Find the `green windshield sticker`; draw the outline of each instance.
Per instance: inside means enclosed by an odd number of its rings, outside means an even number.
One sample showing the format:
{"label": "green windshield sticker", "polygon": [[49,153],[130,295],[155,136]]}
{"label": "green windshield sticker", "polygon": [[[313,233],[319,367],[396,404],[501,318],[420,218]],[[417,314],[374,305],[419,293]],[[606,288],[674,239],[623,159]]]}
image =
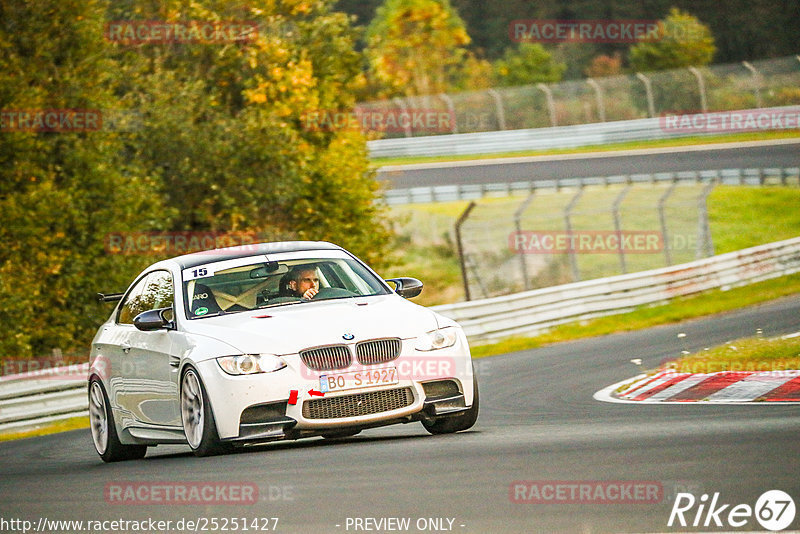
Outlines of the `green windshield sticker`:
{"label": "green windshield sticker", "polygon": [[204,307],[200,307],[196,309],[194,313],[199,316],[204,315],[208,313],[208,308]]}

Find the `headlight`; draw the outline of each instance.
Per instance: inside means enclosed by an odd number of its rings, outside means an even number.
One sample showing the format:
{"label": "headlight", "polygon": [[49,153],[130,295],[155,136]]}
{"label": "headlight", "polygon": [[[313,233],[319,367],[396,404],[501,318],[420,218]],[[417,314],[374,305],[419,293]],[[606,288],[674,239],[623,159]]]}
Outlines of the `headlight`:
{"label": "headlight", "polygon": [[446,327],[429,332],[417,338],[415,350],[424,351],[430,351],[445,348],[454,345],[457,339],[457,329],[452,327]]}
{"label": "headlight", "polygon": [[258,373],[272,372],[283,368],[287,365],[280,357],[269,354],[243,354],[245,355],[227,356],[217,358],[217,362],[226,373],[233,375],[246,375]]}

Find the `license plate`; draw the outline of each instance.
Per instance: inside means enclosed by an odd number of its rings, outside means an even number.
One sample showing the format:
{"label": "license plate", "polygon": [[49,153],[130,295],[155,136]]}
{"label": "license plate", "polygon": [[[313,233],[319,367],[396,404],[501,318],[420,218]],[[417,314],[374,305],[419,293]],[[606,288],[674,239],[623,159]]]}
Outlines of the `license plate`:
{"label": "license plate", "polygon": [[398,375],[395,367],[365,370],[329,375],[321,375],[319,379],[320,381],[320,391],[324,393],[365,387],[396,384],[398,383]]}

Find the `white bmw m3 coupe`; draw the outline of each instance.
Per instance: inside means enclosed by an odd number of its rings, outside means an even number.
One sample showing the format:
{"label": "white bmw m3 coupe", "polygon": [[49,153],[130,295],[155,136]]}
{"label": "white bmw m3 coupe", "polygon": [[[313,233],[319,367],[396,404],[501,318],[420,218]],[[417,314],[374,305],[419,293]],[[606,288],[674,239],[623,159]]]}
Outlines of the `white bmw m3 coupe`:
{"label": "white bmw m3 coupe", "polygon": [[477,383],[465,334],[456,322],[408,301],[422,291],[422,282],[412,278],[382,279],[354,255],[334,244],[323,242],[281,242],[242,246],[184,255],[155,263],[143,271],[124,293],[98,294],[101,300],[118,303],[106,322],[101,325],[92,343],[89,388],[91,431],[95,448],[105,462],[144,457],[147,447],[167,443],[187,443],[198,457],[220,453],[239,445],[314,436],[331,438],[354,435],[366,428],[419,421],[431,433],[452,433],[470,428],[476,421],[479,407]]}

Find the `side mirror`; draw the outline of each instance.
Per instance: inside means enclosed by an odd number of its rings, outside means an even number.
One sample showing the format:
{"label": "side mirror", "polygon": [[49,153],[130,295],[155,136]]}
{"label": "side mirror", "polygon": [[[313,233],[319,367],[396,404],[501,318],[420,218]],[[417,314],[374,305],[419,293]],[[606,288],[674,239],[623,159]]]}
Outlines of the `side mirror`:
{"label": "side mirror", "polygon": [[395,284],[395,292],[399,295],[407,299],[415,297],[419,295],[423,288],[423,283],[418,279],[407,277],[401,277],[397,278],[387,279],[386,282],[391,282]]}
{"label": "side mirror", "polygon": [[174,329],[174,324],[172,320],[173,311],[170,307],[148,310],[137,315],[134,319],[134,326],[141,331],[155,331],[163,328]]}

